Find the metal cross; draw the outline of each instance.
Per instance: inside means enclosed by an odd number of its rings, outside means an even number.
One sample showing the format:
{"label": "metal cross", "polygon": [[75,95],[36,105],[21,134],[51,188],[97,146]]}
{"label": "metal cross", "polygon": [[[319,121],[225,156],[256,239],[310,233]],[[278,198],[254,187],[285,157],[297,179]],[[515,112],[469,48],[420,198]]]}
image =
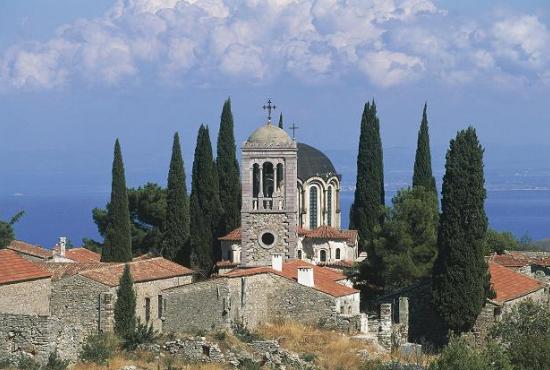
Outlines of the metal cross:
{"label": "metal cross", "polygon": [[268,123],[271,123],[271,116],[272,110],[275,110],[276,108],[276,106],[271,104],[273,103],[272,102],[270,98],[269,98],[267,102],[267,105],[263,105],[263,109],[268,111]]}
{"label": "metal cross", "polygon": [[300,128],[293,123],[292,126],[291,126],[288,128],[292,130],[292,136],[294,140],[295,138],[295,131]]}

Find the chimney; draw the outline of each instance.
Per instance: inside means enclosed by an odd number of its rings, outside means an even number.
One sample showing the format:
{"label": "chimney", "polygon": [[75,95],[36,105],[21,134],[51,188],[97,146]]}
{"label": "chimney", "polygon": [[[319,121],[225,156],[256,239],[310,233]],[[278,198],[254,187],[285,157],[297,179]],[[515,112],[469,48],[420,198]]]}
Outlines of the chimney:
{"label": "chimney", "polygon": [[62,236],[63,237],[59,237],[59,241],[58,243],[59,249],[59,255],[63,257],[65,256],[66,244],[66,237]]}
{"label": "chimney", "polygon": [[314,286],[314,284],[313,267],[308,267],[304,266],[302,267],[298,267],[298,273],[297,275],[298,279],[298,283],[305,286],[312,287]]}
{"label": "chimney", "polygon": [[272,269],[280,272],[282,269],[283,259],[282,254],[275,254],[273,255],[272,256]]}

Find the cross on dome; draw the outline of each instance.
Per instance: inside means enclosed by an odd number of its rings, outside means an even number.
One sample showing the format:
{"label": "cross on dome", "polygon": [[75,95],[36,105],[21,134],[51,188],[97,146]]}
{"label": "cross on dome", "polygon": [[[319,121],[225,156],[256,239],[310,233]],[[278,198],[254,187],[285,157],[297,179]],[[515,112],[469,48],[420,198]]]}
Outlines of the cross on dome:
{"label": "cross on dome", "polygon": [[268,98],[267,105],[263,105],[263,109],[268,111],[268,124],[271,124],[271,116],[272,110],[275,110],[276,108],[276,106],[271,104],[273,103],[272,102],[270,98]]}

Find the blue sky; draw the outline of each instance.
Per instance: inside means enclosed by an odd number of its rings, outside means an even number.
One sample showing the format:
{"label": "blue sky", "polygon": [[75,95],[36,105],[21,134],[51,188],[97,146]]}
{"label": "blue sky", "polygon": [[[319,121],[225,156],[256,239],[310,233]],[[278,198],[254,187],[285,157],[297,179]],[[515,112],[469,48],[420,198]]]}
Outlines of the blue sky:
{"label": "blue sky", "polygon": [[[325,150],[348,153],[350,168],[354,165],[361,111],[365,100],[374,98],[378,104],[384,148],[401,148],[413,155],[422,106],[428,100],[434,161],[440,169],[449,139],[460,129],[473,124],[486,148],[499,147],[498,153],[526,155],[522,147],[535,146],[548,155],[550,84],[550,1],[471,1],[271,0],[137,0],[117,1],[95,0],[5,0],[0,3],[0,159],[0,195],[23,194],[53,194],[101,192],[108,190],[114,138],[121,139],[130,186],[149,181],[165,182],[172,136],[177,129],[182,137],[188,174],[190,170],[195,137],[200,122],[209,124],[214,143],[223,100],[231,95],[239,143],[266,118],[260,106],[270,96],[285,116],[286,123],[299,125],[298,138]],[[411,168],[412,160],[390,162],[389,167]]]}

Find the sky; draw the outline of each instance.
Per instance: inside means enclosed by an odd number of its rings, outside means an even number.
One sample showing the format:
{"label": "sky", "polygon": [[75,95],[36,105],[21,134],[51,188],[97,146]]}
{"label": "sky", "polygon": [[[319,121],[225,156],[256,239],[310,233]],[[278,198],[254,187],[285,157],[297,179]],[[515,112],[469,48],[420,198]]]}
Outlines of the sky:
{"label": "sky", "polygon": [[[550,168],[544,160],[548,155],[550,84],[550,0],[521,1],[339,0],[114,0],[4,0],[0,2],[0,183],[0,196],[86,194],[109,190],[113,143],[118,136],[121,141],[129,186],[138,186],[149,180],[165,184],[173,133],[179,130],[189,177],[197,129],[202,122],[208,125],[214,145],[223,101],[231,96],[237,141],[241,142],[267,118],[261,107],[269,97],[284,115],[286,125],[296,123],[298,139],[331,153],[341,153],[338,162],[353,168],[358,141],[361,112],[365,101],[375,99],[378,109],[388,169],[412,169],[412,158],[423,104],[427,101],[435,171],[440,175],[448,142],[461,129],[473,124],[476,128],[490,164],[496,167],[520,157],[528,161],[535,147],[539,166]],[[404,156],[391,157],[395,151],[404,150]]]}

